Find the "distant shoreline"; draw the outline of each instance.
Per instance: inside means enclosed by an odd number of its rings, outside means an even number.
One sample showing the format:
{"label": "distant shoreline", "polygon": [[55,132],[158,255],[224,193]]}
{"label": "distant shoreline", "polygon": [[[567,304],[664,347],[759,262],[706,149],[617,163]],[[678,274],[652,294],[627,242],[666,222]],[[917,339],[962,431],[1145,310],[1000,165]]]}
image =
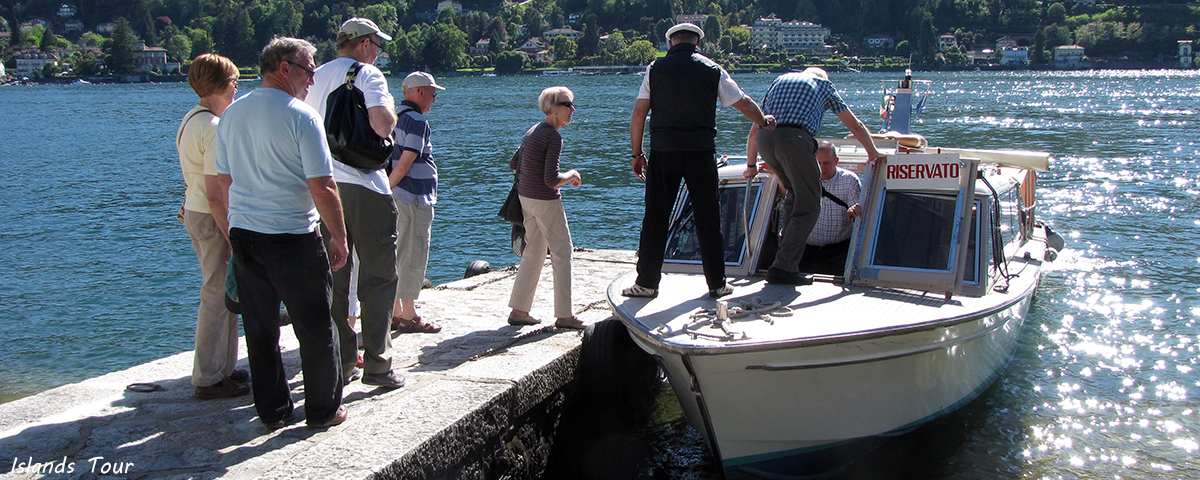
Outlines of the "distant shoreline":
{"label": "distant shoreline", "polygon": [[[945,65],[935,70],[914,69],[915,72],[938,72],[983,71],[1035,71],[1040,72],[1118,70],[1173,70],[1188,71],[1196,69],[1185,68],[1177,63],[1165,62],[1097,62],[1085,67],[1075,68],[1059,68],[1049,64],[1025,66],[977,65]],[[29,85],[46,84],[71,84],[81,81],[96,84],[174,83],[187,82],[187,75],[161,75],[142,74],[136,75],[92,76],[62,76],[24,82]],[[909,67],[886,66],[847,66],[839,68],[824,66],[827,70],[838,72],[892,72],[903,71]],[[753,69],[731,69],[730,73],[741,74],[764,73],[785,73],[796,69],[788,67],[778,67],[769,70]],[[486,72],[465,72],[458,71],[436,74],[441,77],[458,77],[481,76]],[[523,70],[514,74],[501,76],[538,76],[543,72],[535,70]],[[19,80],[9,84],[23,84]],[[596,74],[619,74],[606,72]],[[642,70],[646,67],[636,67]]]}

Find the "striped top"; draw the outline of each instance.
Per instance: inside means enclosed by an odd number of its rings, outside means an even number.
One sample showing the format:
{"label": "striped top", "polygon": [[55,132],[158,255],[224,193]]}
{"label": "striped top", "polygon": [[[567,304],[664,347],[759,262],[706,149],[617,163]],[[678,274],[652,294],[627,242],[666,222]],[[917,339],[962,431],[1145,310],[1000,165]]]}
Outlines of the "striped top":
{"label": "striped top", "polygon": [[436,205],[438,176],[437,168],[432,155],[431,130],[426,119],[414,102],[404,100],[399,108],[398,120],[393,132],[394,148],[391,158],[393,169],[404,151],[409,150],[418,154],[405,176],[391,189],[392,195],[398,202],[423,206]]}
{"label": "striped top", "polygon": [[[555,200],[561,198],[558,186],[562,179],[559,169],[560,165],[560,156],[563,143],[562,137],[553,126],[545,122],[541,122],[531,127],[523,137],[518,176],[518,195],[539,200]],[[512,162],[509,169],[518,169],[517,162]]]}

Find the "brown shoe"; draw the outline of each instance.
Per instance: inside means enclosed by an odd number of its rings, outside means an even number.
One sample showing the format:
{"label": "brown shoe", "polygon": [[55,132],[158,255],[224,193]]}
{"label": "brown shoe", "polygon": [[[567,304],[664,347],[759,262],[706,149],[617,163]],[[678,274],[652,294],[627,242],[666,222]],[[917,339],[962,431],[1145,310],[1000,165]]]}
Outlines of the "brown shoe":
{"label": "brown shoe", "polygon": [[245,384],[249,383],[250,375],[248,371],[243,369],[235,369],[228,377],[239,384]]}
{"label": "brown shoe", "polygon": [[577,330],[581,330],[584,329],[584,325],[582,321],[575,316],[567,318],[557,318],[555,325],[557,328]]}
{"label": "brown shoe", "polygon": [[332,419],[320,424],[312,424],[306,425],[310,428],[326,428],[339,425],[345,422],[348,417],[348,410],[345,405],[341,405]]}
{"label": "brown shoe", "polygon": [[442,330],[441,326],[435,323],[425,321],[420,315],[416,315],[412,320],[407,320],[397,317],[393,317],[392,322],[392,330],[402,333],[438,333]]}
{"label": "brown shoe", "polygon": [[511,325],[516,326],[537,325],[542,321],[534,318],[530,315],[526,314],[522,316],[514,312],[511,312],[507,322]]}
{"label": "brown shoe", "polygon": [[194,396],[200,399],[231,398],[246,395],[250,392],[249,386],[244,384],[240,384],[228,378],[226,378],[216,384],[204,387],[195,387]]}

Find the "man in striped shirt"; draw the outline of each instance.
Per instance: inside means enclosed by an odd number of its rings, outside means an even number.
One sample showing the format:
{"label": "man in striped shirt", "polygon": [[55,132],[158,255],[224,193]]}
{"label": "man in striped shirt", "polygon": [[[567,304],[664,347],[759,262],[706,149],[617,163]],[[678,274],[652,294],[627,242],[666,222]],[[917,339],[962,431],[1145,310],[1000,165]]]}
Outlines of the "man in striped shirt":
{"label": "man in striped shirt", "polygon": [[[766,280],[772,284],[801,285],[811,284],[811,278],[800,275],[798,268],[809,236],[819,216],[821,195],[820,170],[815,158],[817,144],[814,138],[820,129],[825,109],[834,112],[867,151],[871,161],[881,156],[873,145],[869,132],[843,101],[823,69],[810,68],[803,72],[785,74],[776,79],[768,89],[763,104],[764,113],[775,117],[779,125],[773,130],[760,129],[756,124],[750,131],[751,155],[761,154],[766,163],[775,171],[784,187],[794,194],[794,201],[784,206],[785,225],[774,261],[767,273]],[[753,174],[754,167],[748,167],[748,174]]]}

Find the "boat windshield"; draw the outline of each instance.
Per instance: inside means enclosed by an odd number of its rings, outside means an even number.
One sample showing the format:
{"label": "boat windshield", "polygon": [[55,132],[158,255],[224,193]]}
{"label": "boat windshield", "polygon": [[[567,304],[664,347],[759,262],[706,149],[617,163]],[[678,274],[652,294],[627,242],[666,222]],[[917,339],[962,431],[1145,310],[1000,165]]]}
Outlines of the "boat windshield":
{"label": "boat windshield", "polygon": [[[744,221],[746,190],[746,184],[735,184],[722,185],[718,192],[720,209],[720,227],[723,243],[724,258],[727,265],[740,265],[745,255],[745,236]],[[665,260],[680,263],[701,263],[699,242],[694,223],[694,214],[690,196],[685,193],[678,219],[670,233],[665,254]],[[762,183],[756,183],[751,186],[751,198],[757,199]],[[751,213],[752,217],[758,206],[756,201]]]}
{"label": "boat windshield", "polygon": [[885,205],[882,210],[872,265],[943,271],[949,268],[957,198],[953,195],[899,192],[888,191],[886,195]]}

